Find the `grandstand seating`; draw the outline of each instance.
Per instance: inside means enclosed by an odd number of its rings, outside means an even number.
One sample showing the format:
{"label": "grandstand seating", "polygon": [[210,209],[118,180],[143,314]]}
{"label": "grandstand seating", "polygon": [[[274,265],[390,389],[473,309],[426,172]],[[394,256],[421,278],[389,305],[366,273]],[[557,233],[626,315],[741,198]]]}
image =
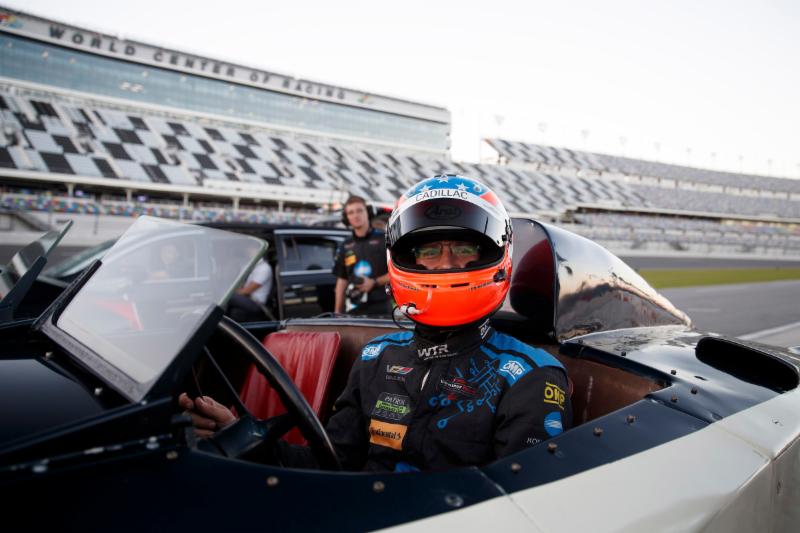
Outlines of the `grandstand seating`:
{"label": "grandstand seating", "polygon": [[457,164],[442,156],[290,134],[265,128],[247,127],[176,114],[171,115],[73,100],[53,94],[14,94],[0,90],[0,124],[6,141],[0,143],[0,166],[13,169],[201,187],[208,182],[230,181],[311,189],[344,190],[389,205],[414,182],[439,172],[458,172],[478,177],[497,190],[512,211],[517,213],[558,212],[569,206],[584,203],[607,203],[617,205],[640,205],[645,201],[620,180],[594,180],[527,171],[516,171],[493,165]]}
{"label": "grandstand seating", "polygon": [[233,211],[229,206],[215,205],[197,205],[187,207],[173,203],[160,204],[143,202],[130,203],[126,201],[81,199],[20,192],[1,192],[0,197],[0,208],[25,212],[52,213],[82,215],[131,217],[145,215],[189,221],[216,221],[273,224],[314,224],[327,217],[321,213],[290,208],[282,211],[269,210],[240,209]]}
{"label": "grandstand seating", "polygon": [[672,216],[640,215],[625,213],[592,212],[572,214],[574,225],[565,225],[571,230],[611,248],[657,251],[677,251],[704,254],[740,254],[795,257],[800,256],[800,226],[795,226],[728,220],[696,219]]}
{"label": "grandstand seating", "polygon": [[[0,167],[28,173],[73,175],[77,177],[181,186],[207,192],[226,184],[241,184],[244,197],[248,188],[291,188],[302,191],[345,191],[388,206],[414,182],[437,173],[450,172],[472,176],[490,185],[502,199],[510,213],[550,217],[553,221],[582,206],[606,207],[611,210],[676,210],[777,218],[800,218],[800,181],[723,173],[497,139],[488,140],[507,164],[478,164],[454,162],[445,155],[287,132],[253,124],[246,125],[179,112],[161,110],[0,84]],[[609,214],[604,218],[575,216],[575,230],[599,241],[623,248],[652,247],[679,250],[713,250],[740,253],[800,254],[798,235],[785,228],[726,226],[721,223],[673,219]],[[322,217],[313,207],[296,205],[282,211],[250,205],[235,209],[224,205],[139,202],[89,198],[71,198],[10,190],[0,196],[1,206],[29,211],[68,213],[87,216],[132,216],[143,214],[186,220],[232,220],[236,221],[310,223]]]}
{"label": "grandstand seating", "polygon": [[794,180],[756,175],[726,172],[609,155],[586,152],[501,139],[487,139],[488,143],[495,149],[503,160],[552,167],[570,168],[635,176],[647,176],[655,178],[710,185],[734,194],[741,190],[755,190],[781,193],[788,198],[790,194],[797,195],[796,199],[800,199],[800,180]]}

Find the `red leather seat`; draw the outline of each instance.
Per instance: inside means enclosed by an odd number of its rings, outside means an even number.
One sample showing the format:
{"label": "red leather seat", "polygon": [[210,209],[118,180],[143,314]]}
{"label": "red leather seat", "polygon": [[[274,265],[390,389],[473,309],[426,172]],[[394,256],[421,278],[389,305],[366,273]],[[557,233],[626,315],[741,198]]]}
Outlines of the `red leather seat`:
{"label": "red leather seat", "polygon": [[[336,332],[317,332],[294,331],[290,332],[277,332],[267,335],[262,343],[273,354],[301,392],[319,417],[325,404],[330,378],[339,349],[340,335]],[[286,413],[285,409],[277,394],[253,365],[248,371],[240,395],[244,404],[254,416],[264,419]],[[300,444],[306,443],[296,428],[284,437],[289,443]]]}

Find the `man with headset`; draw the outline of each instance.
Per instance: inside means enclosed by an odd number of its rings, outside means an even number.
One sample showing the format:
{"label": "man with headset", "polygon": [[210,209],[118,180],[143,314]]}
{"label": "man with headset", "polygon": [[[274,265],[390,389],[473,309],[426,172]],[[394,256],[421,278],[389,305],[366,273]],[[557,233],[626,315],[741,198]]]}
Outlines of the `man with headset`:
{"label": "man with headset", "polygon": [[[336,277],[334,312],[339,313],[347,312],[353,315],[388,315],[390,311],[385,288],[389,280],[386,256],[385,237],[384,233],[371,227],[372,212],[364,199],[358,196],[350,196],[342,208],[342,222],[351,228],[352,236],[343,242],[337,252],[334,262],[333,272]],[[346,301],[350,304],[346,310]]]}
{"label": "man with headset", "polygon": [[[337,400],[326,430],[346,470],[411,471],[483,464],[538,444],[570,427],[572,418],[566,370],[554,356],[495,330],[488,319],[500,308],[510,287],[512,263],[512,223],[496,195],[482,183],[460,176],[442,175],[424,181],[401,196],[388,224],[389,275],[392,294],[400,310],[415,323],[414,329],[381,336],[368,342],[353,366],[345,389]],[[229,410],[206,396],[193,401],[183,394],[178,402],[191,413],[198,435],[204,438],[236,418]],[[283,464],[309,467],[315,464],[308,448],[279,444]]]}

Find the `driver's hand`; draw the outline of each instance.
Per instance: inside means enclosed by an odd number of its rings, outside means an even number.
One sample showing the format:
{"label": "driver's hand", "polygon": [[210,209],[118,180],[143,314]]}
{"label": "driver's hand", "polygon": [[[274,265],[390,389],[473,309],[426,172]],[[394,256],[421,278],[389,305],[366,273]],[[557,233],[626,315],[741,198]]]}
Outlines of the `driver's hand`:
{"label": "driver's hand", "polygon": [[206,438],[212,436],[218,430],[236,420],[236,416],[226,407],[219,403],[209,396],[199,396],[193,400],[185,393],[181,393],[178,399],[179,404],[192,419],[196,434],[198,438]]}

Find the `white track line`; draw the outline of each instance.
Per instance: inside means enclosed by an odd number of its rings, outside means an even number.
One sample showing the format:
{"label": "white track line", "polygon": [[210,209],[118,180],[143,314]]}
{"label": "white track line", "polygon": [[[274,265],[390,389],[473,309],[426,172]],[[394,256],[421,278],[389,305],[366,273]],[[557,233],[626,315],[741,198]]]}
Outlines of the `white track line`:
{"label": "white track line", "polygon": [[788,330],[795,328],[800,327],[800,321],[773,328],[755,332],[749,334],[743,335],[738,336],[739,339],[746,340],[756,340],[760,338],[775,334],[781,333]]}

